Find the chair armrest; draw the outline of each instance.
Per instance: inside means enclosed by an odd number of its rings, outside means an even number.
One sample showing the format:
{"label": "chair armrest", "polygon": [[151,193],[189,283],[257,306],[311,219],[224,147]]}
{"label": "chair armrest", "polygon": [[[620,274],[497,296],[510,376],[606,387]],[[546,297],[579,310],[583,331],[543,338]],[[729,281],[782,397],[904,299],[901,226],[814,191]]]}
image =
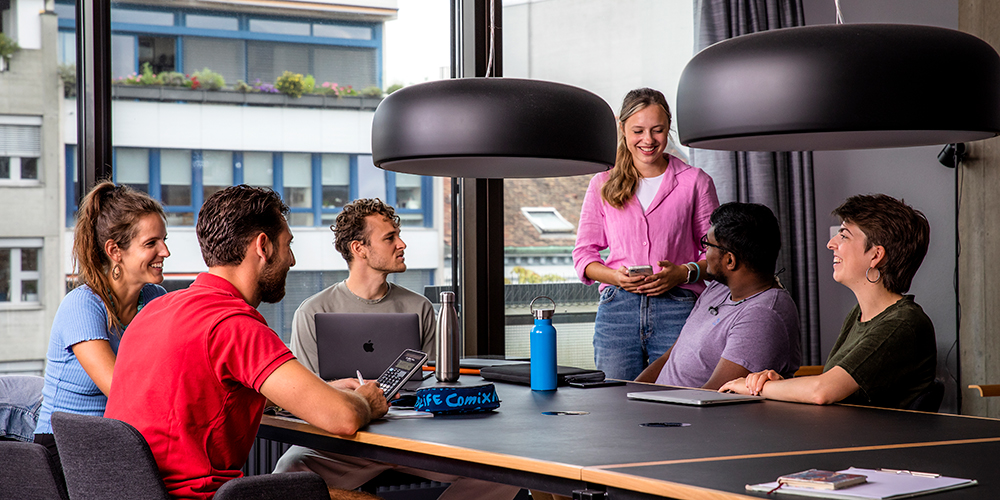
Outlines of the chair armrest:
{"label": "chair armrest", "polygon": [[802,366],[794,373],[793,377],[810,376],[819,375],[823,373],[824,365],[805,365],[807,366]]}
{"label": "chair armrest", "polygon": [[989,385],[983,384],[985,385],[969,385],[968,387],[971,389],[978,389],[981,397],[991,397],[1000,396],[1000,384],[995,384]]}

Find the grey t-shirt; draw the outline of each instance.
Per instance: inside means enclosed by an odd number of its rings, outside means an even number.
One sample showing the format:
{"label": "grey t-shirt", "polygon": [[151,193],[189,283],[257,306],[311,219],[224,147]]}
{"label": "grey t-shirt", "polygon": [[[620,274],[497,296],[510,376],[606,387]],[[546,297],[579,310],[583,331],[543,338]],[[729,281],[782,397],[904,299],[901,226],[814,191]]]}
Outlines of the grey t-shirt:
{"label": "grey t-shirt", "polygon": [[384,297],[376,300],[368,300],[358,297],[347,288],[346,283],[342,281],[327,288],[303,301],[297,309],[293,319],[290,349],[303,365],[315,373],[319,372],[314,314],[321,312],[364,313],[418,313],[420,322],[422,350],[433,359],[434,355],[435,323],[434,310],[430,301],[423,296],[390,282],[388,291]]}
{"label": "grey t-shirt", "polygon": [[[739,302],[732,302],[729,287],[710,280],[706,289],[698,299],[656,381],[660,384],[688,387],[702,387],[710,379],[721,357],[739,365],[752,372],[773,369],[787,378],[799,368],[801,358],[799,322],[796,305],[786,290],[779,288],[772,288]],[[712,314],[713,308],[718,314]]]}

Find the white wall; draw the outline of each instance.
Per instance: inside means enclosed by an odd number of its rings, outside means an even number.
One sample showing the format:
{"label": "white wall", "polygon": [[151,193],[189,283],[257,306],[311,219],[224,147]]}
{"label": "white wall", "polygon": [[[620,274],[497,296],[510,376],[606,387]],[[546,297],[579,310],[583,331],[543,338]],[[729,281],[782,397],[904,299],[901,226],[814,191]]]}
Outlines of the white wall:
{"label": "white wall", "polygon": [[[931,240],[928,254],[914,279],[910,292],[933,321],[938,341],[938,373],[941,378],[947,378],[946,365],[954,374],[956,353],[947,353],[956,339],[953,276],[955,265],[954,230],[954,170],[940,165],[935,157],[943,145],[911,148],[823,152],[814,152],[817,225],[817,241],[825,243],[829,238],[829,226],[838,222],[829,213],[849,196],[856,194],[884,193],[901,199],[925,213],[931,226]],[[841,0],[841,9],[847,23],[881,22],[929,25],[958,29],[958,0]],[[845,315],[856,302],[852,292],[832,280],[832,253],[821,248],[818,253],[820,293],[820,316],[824,360],[837,336]],[[834,2],[827,0],[803,0],[807,24],[832,24],[835,20]],[[954,409],[954,383],[946,382],[947,391],[942,410]],[[943,96],[926,96],[925,106],[948,105]]]}
{"label": "white wall", "polygon": [[626,92],[634,88],[651,87],[663,92],[672,108],[676,109],[676,93],[681,71],[693,54],[693,2],[689,0],[523,0],[519,2],[505,2],[503,13],[503,76],[508,77],[527,77],[581,86],[605,99],[616,113]]}
{"label": "white wall", "polygon": [[41,49],[41,22],[39,14],[45,10],[44,0],[12,0],[11,5],[11,16],[14,17],[13,24],[13,38],[22,49]]}

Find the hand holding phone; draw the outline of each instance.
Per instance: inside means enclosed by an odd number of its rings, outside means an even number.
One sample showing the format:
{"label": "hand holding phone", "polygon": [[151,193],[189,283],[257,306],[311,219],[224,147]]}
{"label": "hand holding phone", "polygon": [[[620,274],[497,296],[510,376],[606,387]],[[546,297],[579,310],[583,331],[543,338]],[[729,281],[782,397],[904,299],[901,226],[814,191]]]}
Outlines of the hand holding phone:
{"label": "hand holding phone", "polygon": [[632,277],[641,276],[649,276],[653,274],[652,266],[646,265],[641,265],[637,266],[627,266],[627,272],[628,276]]}

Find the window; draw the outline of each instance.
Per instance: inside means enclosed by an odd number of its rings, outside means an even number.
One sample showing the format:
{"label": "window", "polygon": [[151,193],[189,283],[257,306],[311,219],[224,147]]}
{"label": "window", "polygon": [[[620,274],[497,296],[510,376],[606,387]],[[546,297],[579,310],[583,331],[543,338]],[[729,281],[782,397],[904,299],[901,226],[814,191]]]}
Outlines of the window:
{"label": "window", "polygon": [[192,155],[190,150],[160,150],[161,200],[167,213],[167,225],[193,226],[195,214],[192,187]]}
{"label": "window", "polygon": [[194,28],[218,30],[225,30],[234,31],[239,30],[239,22],[237,18],[233,17],[227,17],[212,15],[207,15],[187,14],[185,17],[185,25],[190,28]]}
{"label": "window", "polygon": [[176,37],[169,37],[137,36],[138,56],[138,67],[140,71],[144,64],[149,64],[153,73],[157,74],[176,70],[175,58],[176,46]]}
{"label": "window", "polygon": [[372,29],[367,27],[352,26],[336,24],[325,24],[317,23],[313,25],[313,35],[319,37],[339,38],[363,40],[370,40],[373,38]]}
{"label": "window", "polygon": [[42,243],[42,239],[0,239],[0,307],[4,304],[39,304],[40,280],[40,258]]}
{"label": "window", "polygon": [[283,153],[283,184],[282,197],[291,210],[289,217],[289,224],[293,226],[313,226],[312,199],[312,155],[300,153]]}
{"label": "window", "polygon": [[558,235],[563,236],[572,235],[574,231],[574,225],[568,221],[553,207],[522,207],[521,212],[538,231],[542,235]]}
{"label": "window", "polygon": [[116,183],[125,184],[133,189],[144,192],[149,192],[149,183],[150,151],[145,148],[116,148],[114,152],[114,175]]}
{"label": "window", "polygon": [[268,20],[260,19],[250,19],[249,26],[251,32],[255,32],[275,34],[291,35],[310,36],[310,24],[302,22]]}
{"label": "window", "polygon": [[4,116],[0,114],[0,184],[16,184],[20,181],[26,181],[30,184],[36,184],[39,179],[39,161],[41,154],[41,117]]}
{"label": "window", "polygon": [[213,38],[193,37],[184,37],[183,68],[184,72],[189,74],[207,68],[222,75],[228,87],[235,84],[237,80],[245,80],[245,60],[244,56],[245,44],[242,40],[233,40]]}

